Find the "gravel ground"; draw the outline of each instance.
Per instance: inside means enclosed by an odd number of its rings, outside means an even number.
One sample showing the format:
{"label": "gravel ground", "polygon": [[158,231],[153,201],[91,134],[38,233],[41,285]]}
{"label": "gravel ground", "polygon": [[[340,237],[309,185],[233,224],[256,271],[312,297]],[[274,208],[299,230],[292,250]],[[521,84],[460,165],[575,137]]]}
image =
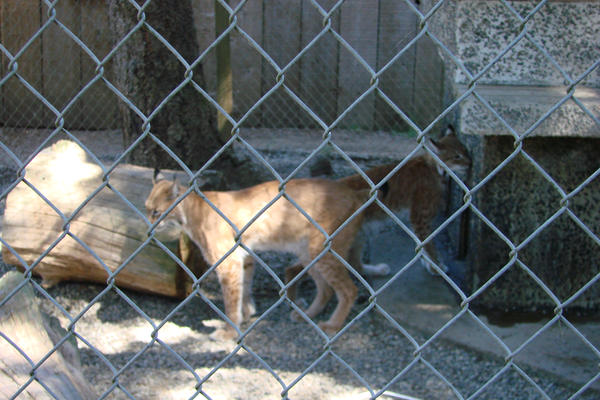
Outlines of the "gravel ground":
{"label": "gravel ground", "polygon": [[[413,345],[378,313],[371,312],[359,319],[329,350],[315,367],[312,363],[326,352],[324,340],[308,324],[292,322],[289,318],[290,307],[284,304],[272,309],[266,317],[254,327],[245,340],[245,348],[229,357],[230,352],[236,348],[235,343],[213,341],[208,337],[219,324],[215,312],[197,296],[178,310],[160,330],[157,337],[169,347],[154,342],[149,348],[153,328],[148,320],[157,325],[179,305],[176,300],[126,291],[127,301],[114,291],[109,291],[77,321],[76,330],[94,349],[80,341],[79,346],[84,376],[88,378],[99,396],[112,389],[113,374],[117,374],[121,388],[117,388],[106,398],[115,399],[128,398],[123,389],[138,399],[183,399],[194,395],[197,382],[195,374],[201,379],[211,375],[201,388],[211,399],[281,399],[282,385],[290,385],[303,372],[310,371],[288,391],[290,399],[352,399],[366,391],[364,382],[376,391],[384,387],[405,368],[413,363],[408,372],[390,386],[389,390],[422,399],[454,399],[459,397],[437,374],[442,374],[464,398],[471,395],[503,368],[504,363],[437,339],[415,357]],[[489,386],[477,399],[532,399],[543,398],[516,370],[510,369]],[[104,288],[98,285],[69,283],[50,288],[49,293],[72,317],[78,315]],[[258,272],[255,286],[255,295],[258,313],[268,311],[278,298],[275,282],[264,272]],[[542,389],[553,399],[566,399],[577,390],[573,386],[528,371]],[[40,296],[41,307],[45,313],[58,319],[64,328],[70,322],[52,302]],[[218,283],[212,278],[203,286],[203,292],[221,307]],[[363,300],[353,308],[352,319],[368,305]],[[414,332],[413,337],[420,345],[429,338]],[[310,297],[312,289],[307,281],[301,290]],[[145,315],[141,315],[128,303],[134,303]],[[187,366],[170,352],[175,350]],[[276,266],[279,259],[273,258],[268,262]],[[223,362],[222,366],[213,375],[213,368]],[[581,398],[597,398],[590,394]]]}
{"label": "gravel ground", "polygon": [[[79,341],[83,374],[90,380],[98,395],[107,394],[107,399],[126,399],[128,394],[137,399],[179,399],[193,397],[199,379],[205,380],[200,388],[212,399],[280,399],[283,387],[294,383],[289,390],[289,399],[358,399],[367,389],[365,385],[376,391],[386,387],[391,391],[423,399],[452,399],[472,396],[486,383],[491,382],[476,398],[481,399],[544,399],[516,368],[510,368],[496,379],[492,379],[505,365],[503,360],[490,358],[439,339],[433,341],[416,355],[414,345],[388,321],[375,311],[368,312],[355,322],[338,341],[328,346],[309,324],[292,322],[289,317],[290,307],[284,303],[272,308],[278,299],[277,283],[258,267],[254,290],[258,313],[269,313],[258,322],[244,340],[244,349],[236,349],[235,343],[213,341],[208,337],[220,323],[215,312],[197,295],[179,309],[177,300],[131,292],[120,294],[113,290],[96,299],[105,288],[99,285],[67,283],[54,286],[47,292],[72,316],[76,316],[94,300],[93,304],[78,321],[75,329],[89,344]],[[553,399],[569,398],[578,388],[534,371],[527,371],[539,387]],[[42,310],[66,327],[70,322],[52,301],[39,295]],[[222,308],[217,280],[212,276],[202,287],[203,294]],[[282,269],[290,260],[277,255],[265,254],[265,259],[281,277]],[[157,333],[158,341],[152,342],[152,324],[158,325],[177,307],[175,312]],[[10,182],[11,169],[3,169],[0,174],[2,188]],[[369,305],[363,300],[354,306],[349,321]],[[305,298],[311,298],[313,290],[310,282],[305,282],[301,290]],[[420,345],[430,338],[411,330],[412,338]],[[287,158],[276,152],[266,152],[276,164]],[[0,263],[0,276],[12,268]],[[594,393],[579,397],[587,399],[598,398]],[[366,290],[361,287],[360,296],[366,298]]]}

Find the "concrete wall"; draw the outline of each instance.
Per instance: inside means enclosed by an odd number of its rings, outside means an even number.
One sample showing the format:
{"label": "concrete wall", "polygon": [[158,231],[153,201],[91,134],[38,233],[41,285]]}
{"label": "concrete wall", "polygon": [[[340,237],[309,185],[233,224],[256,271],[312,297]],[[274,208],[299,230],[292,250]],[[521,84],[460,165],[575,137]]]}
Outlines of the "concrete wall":
{"label": "concrete wall", "polygon": [[[569,202],[568,212],[561,208],[561,191],[569,194],[600,168],[600,71],[591,68],[600,58],[600,3],[593,1],[551,1],[540,8],[524,26],[514,13],[499,1],[480,1],[460,0],[445,3],[429,22],[431,30],[455,57],[450,57],[444,49],[438,49],[446,64],[447,104],[474,87],[476,91],[457,105],[453,112],[463,139],[470,149],[473,159],[470,188],[486,181],[474,195],[474,204],[502,234],[503,239],[480,218],[470,213],[465,290],[471,294],[502,268],[514,261],[508,241],[518,248],[518,261],[473,302],[482,307],[502,310],[551,311],[556,305],[548,294],[525,271],[528,267],[563,303],[600,272],[600,247],[597,236],[600,232],[600,183],[597,179],[584,186]],[[594,285],[569,306],[590,312],[600,309],[600,288]],[[520,1],[508,3],[524,18],[534,9],[538,2]],[[562,209],[563,214],[532,237],[532,233]],[[515,155],[513,159],[488,181],[488,175],[505,160]],[[521,153],[517,151],[520,141],[524,139]]]}
{"label": "concrete wall", "polygon": [[[522,155],[518,155],[476,193],[475,202],[478,208],[501,233],[517,247],[527,242],[517,253],[518,260],[537,275],[560,300],[564,301],[574,294],[600,271],[600,245],[568,214],[572,213],[596,235],[600,234],[600,179],[595,179],[569,201],[568,210],[563,210],[560,190],[550,182]],[[566,194],[572,192],[597,170],[599,166],[600,140],[587,138],[546,138],[538,137],[525,140],[523,148]],[[493,309],[531,311],[538,310],[551,311],[556,306],[549,295],[516,262],[509,271],[479,297],[475,304]],[[471,291],[479,288],[500,269],[513,260],[510,247],[482,220],[472,214],[468,255],[468,274]],[[513,139],[507,136],[485,136],[477,148],[481,158],[475,166],[473,181],[478,182],[514,152]],[[594,285],[572,304],[576,308],[591,311],[599,308],[600,286]],[[533,233],[557,213],[562,213],[537,234]]]}

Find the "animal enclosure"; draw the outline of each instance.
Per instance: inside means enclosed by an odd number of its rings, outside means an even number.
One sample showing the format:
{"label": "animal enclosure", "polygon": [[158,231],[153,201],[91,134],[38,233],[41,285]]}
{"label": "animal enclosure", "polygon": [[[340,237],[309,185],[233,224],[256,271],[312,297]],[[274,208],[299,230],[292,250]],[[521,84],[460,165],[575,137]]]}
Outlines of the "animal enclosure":
{"label": "animal enclosure", "polygon": [[[594,399],[600,397],[600,160],[600,5],[597,1],[411,0],[229,0],[172,2],[124,0],[7,0],[0,2],[0,223],[0,394],[7,398],[178,399],[182,398],[385,399]],[[211,207],[231,228],[235,244],[210,266],[184,253],[186,237],[165,240],[143,202],[152,188],[151,167],[177,168],[182,203],[191,192],[206,200],[205,192],[235,189],[274,179],[278,199],[290,202],[304,223],[321,220],[302,209],[286,189],[293,178],[336,179],[355,174],[367,180],[363,206],[382,207],[383,223],[362,225],[363,262],[390,265],[389,276],[364,276],[347,260],[339,260],[359,291],[341,329],[327,333],[318,326],[335,310],[331,301],[320,316],[308,318],[303,302],[320,289],[310,282],[285,279],[285,268],[299,261],[287,253],[253,252],[243,235],[273,204],[269,202],[240,227],[217,206]],[[440,184],[439,207],[427,238],[417,233],[412,219],[387,208],[382,199],[394,181],[392,173],[372,182],[364,171],[389,162],[396,173],[421,156]],[[254,262],[256,314],[236,326],[233,340],[213,340],[212,334],[231,324],[214,271],[244,249]],[[458,173],[435,143],[450,123],[470,155],[471,167]],[[323,256],[338,258],[331,244],[339,233],[315,228],[323,237],[323,251],[300,270],[306,277]],[[292,303],[288,291],[297,283],[301,300]],[[441,254],[436,261],[425,249],[433,244]],[[349,225],[357,215],[345,215],[339,226]],[[424,174],[409,178],[422,183]],[[430,275],[420,263],[432,265]]]}

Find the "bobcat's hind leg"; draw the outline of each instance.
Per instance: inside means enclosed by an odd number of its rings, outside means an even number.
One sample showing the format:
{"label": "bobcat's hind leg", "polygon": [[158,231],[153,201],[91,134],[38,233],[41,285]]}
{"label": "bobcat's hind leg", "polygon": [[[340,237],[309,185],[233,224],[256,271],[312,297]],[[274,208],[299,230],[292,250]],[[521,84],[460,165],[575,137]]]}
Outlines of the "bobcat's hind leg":
{"label": "bobcat's hind leg", "polygon": [[[286,267],[285,272],[285,284],[287,284],[293,279],[301,272],[303,268],[302,264],[297,264],[295,265]],[[297,289],[299,284],[299,280],[292,285],[288,287],[287,292],[287,296],[291,301],[296,302],[297,298]]]}
{"label": "bobcat's hind leg", "polygon": [[[417,237],[422,241],[428,237],[431,231],[430,222],[435,216],[437,211],[437,203],[435,202],[420,207],[416,206],[411,209],[410,220]],[[424,253],[433,263],[437,264],[444,273],[448,271],[448,269],[445,265],[441,263],[439,258],[433,241],[430,241],[424,245]],[[422,257],[420,260],[422,264],[431,275],[439,275],[437,270],[433,267],[429,261]]]}
{"label": "bobcat's hind leg", "polygon": [[[332,289],[323,278],[315,265],[308,271],[315,283],[316,289],[316,295],[308,309],[304,311],[308,317],[312,319],[318,315],[323,310],[334,293]],[[294,310],[291,314],[292,320],[299,321],[304,321],[303,317],[297,312]]]}
{"label": "bobcat's hind leg", "polygon": [[[434,245],[431,242],[425,245],[424,252],[426,256],[436,263],[445,274],[449,270],[447,266],[439,261]],[[432,264],[424,258],[421,258],[421,263],[431,275],[439,275],[438,271],[434,268]]]}
{"label": "bobcat's hind leg", "polygon": [[391,269],[387,263],[380,263],[375,265],[363,263],[362,258],[365,239],[362,234],[358,234],[355,238],[349,251],[347,261],[355,270],[365,277],[380,277],[390,275]]}
{"label": "bobcat's hind leg", "polygon": [[375,265],[365,264],[362,265],[364,275],[368,276],[381,277],[389,275],[391,271],[391,269],[387,263],[380,263]]}
{"label": "bobcat's hind leg", "polygon": [[329,286],[331,286],[336,295],[338,303],[329,320],[319,323],[320,328],[324,330],[327,334],[332,335],[341,329],[357,297],[358,290],[345,267],[331,254],[328,254],[315,266]]}

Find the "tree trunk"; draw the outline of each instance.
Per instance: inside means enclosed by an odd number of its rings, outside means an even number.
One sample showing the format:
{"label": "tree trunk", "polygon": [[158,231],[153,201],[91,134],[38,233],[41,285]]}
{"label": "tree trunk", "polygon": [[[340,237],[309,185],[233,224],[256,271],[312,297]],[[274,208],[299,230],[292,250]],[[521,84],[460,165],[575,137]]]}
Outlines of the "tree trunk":
{"label": "tree trunk", "polygon": [[[175,55],[144,25],[123,43],[114,56],[114,69],[116,85],[129,100],[147,116],[151,115],[166,97],[185,81],[185,68]],[[150,121],[150,131],[164,143],[192,170],[200,168],[224,143],[219,136],[215,124],[215,108],[189,82],[166,103]],[[190,64],[201,54],[197,44],[190,0],[172,2],[152,1],[144,11],[145,21],[173,46],[180,55]],[[137,165],[162,168],[181,169],[176,161],[156,143],[148,138],[139,143],[130,154],[129,161]],[[115,35],[115,46],[138,23],[141,17],[129,2],[110,0],[110,23]],[[128,104],[120,101],[120,111],[125,144],[130,145],[144,132],[142,121]],[[193,79],[201,88],[205,87],[201,62],[193,71]],[[226,151],[219,161],[219,167],[232,168],[232,151]]]}
{"label": "tree trunk", "polygon": [[[228,141],[231,126],[221,115],[219,132],[216,125],[216,108],[189,82],[160,107],[150,121],[150,132],[159,139],[193,171],[202,167]],[[122,44],[113,57],[116,87],[147,117],[154,113],[164,100],[186,80],[186,69],[178,59],[146,26],[142,26]],[[153,1],[144,10],[145,21],[154,29],[191,65],[201,53],[197,44],[191,0],[172,1]],[[273,178],[243,151],[229,146],[210,168],[221,170],[225,178],[221,180],[221,186],[213,189],[242,188]],[[146,137],[132,149],[127,160],[133,164],[157,168],[181,169],[174,158],[150,138]],[[110,23],[115,36],[115,46],[130,32],[142,17],[128,2],[109,0]],[[120,100],[119,107],[125,146],[135,142],[145,131],[143,122],[128,103]],[[196,263],[196,269],[207,268],[196,246],[183,238],[180,242],[180,249],[189,263]],[[226,110],[232,111],[230,59],[219,57],[221,71],[229,71],[227,93],[220,93],[218,98],[227,100],[228,104],[223,104]],[[205,88],[202,62],[193,69],[193,80],[200,88]],[[228,39],[219,46],[220,53],[228,49]],[[227,21],[224,10],[220,9],[221,20]]]}
{"label": "tree trunk", "polygon": [[[35,380],[28,384],[33,368],[19,352],[16,348],[3,339],[0,344],[0,397],[9,398],[19,391],[22,386],[26,386],[18,399],[43,399],[58,398],[68,400],[97,398],[82,374],[77,345],[70,340],[65,341],[34,373]],[[33,363],[37,363],[44,358],[65,335],[66,331],[52,327],[49,320],[40,312],[31,286],[26,284],[0,307],[0,331],[24,352]],[[15,272],[9,272],[0,278],[0,303],[17,287],[23,283],[22,274]],[[52,396],[44,386],[51,390]]]}

